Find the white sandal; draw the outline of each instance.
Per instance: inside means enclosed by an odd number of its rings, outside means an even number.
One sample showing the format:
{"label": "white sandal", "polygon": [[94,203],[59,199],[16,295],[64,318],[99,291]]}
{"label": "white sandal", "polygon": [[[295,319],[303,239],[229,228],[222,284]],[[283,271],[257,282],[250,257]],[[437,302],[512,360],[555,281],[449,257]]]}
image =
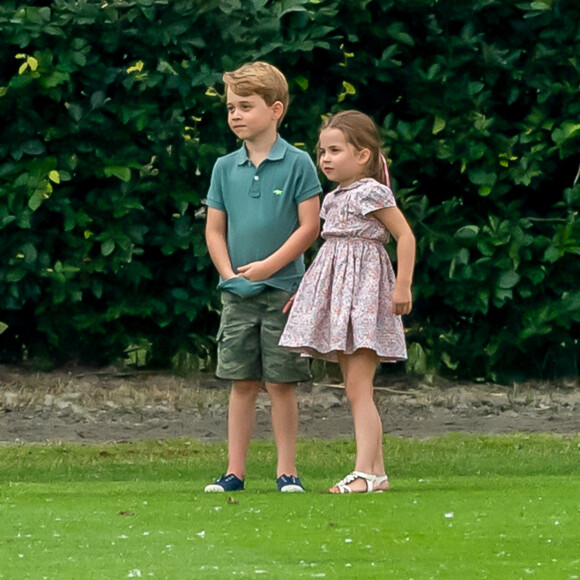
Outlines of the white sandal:
{"label": "white sandal", "polygon": [[[366,483],[367,488],[366,493],[381,493],[385,490],[379,489],[375,489],[376,486],[388,481],[388,476],[386,475],[378,477],[374,475],[358,471],[355,470],[349,474],[335,485],[340,494],[353,493],[353,489],[348,485],[358,479],[363,479]],[[359,491],[354,493],[360,493]]]}
{"label": "white sandal", "polygon": [[382,493],[383,491],[387,491],[389,487],[388,483],[389,485],[388,475],[386,474],[382,476],[375,476],[376,478],[374,483],[375,487],[386,482],[387,484],[387,488],[385,489],[377,489],[373,491],[376,493]]}

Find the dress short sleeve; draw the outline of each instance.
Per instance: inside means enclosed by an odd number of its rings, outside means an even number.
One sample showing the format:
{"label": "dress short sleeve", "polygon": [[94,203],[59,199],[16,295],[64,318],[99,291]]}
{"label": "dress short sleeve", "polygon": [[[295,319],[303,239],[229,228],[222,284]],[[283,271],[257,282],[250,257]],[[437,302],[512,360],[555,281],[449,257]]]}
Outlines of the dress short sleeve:
{"label": "dress short sleeve", "polygon": [[330,198],[330,196],[328,193],[323,199],[321,206],[319,215],[321,219],[326,220],[328,207],[328,203]]}
{"label": "dress short sleeve", "polygon": [[366,215],[372,212],[389,207],[395,207],[396,203],[394,195],[389,187],[373,180],[364,184],[358,198],[362,215]]}

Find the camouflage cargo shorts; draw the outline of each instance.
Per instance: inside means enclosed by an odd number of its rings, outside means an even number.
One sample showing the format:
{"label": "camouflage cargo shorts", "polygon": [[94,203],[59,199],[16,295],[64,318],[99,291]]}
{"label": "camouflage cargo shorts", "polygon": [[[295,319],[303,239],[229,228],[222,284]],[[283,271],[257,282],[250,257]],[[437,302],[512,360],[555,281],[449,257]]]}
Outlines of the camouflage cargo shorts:
{"label": "camouflage cargo shorts", "polygon": [[308,360],[296,353],[290,352],[277,345],[288,317],[281,311],[292,293],[272,288],[268,288],[256,296],[245,298],[241,298],[228,292],[222,292],[222,313],[217,337],[218,349],[218,362],[216,374],[219,378],[234,380],[261,380],[274,383],[294,383],[310,379],[309,365]]}

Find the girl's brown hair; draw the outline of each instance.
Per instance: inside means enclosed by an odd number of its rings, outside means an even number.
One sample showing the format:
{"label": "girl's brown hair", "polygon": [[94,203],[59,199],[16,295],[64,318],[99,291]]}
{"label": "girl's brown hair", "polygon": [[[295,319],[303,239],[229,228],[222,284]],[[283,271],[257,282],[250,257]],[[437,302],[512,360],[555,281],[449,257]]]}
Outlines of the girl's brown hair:
{"label": "girl's brown hair", "polygon": [[388,171],[386,167],[386,162],[381,151],[381,143],[377,127],[373,120],[365,114],[354,110],[340,112],[326,119],[322,125],[320,131],[332,128],[340,130],[345,136],[346,142],[350,144],[358,151],[366,148],[370,151],[371,155],[366,165],[365,176],[373,178],[385,185],[389,185]]}

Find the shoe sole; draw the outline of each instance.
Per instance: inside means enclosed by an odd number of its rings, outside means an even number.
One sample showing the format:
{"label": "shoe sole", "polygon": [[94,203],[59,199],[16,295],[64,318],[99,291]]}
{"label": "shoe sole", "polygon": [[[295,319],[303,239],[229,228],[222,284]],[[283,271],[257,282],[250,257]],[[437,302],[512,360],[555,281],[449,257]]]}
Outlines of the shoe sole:
{"label": "shoe sole", "polygon": [[297,485],[294,485],[290,484],[292,485],[287,485],[281,488],[279,492],[286,493],[304,493],[305,491],[303,488]]}
{"label": "shoe sole", "polygon": [[225,492],[224,488],[218,485],[212,485],[209,485],[204,488],[204,492],[217,493],[221,493]]}
{"label": "shoe sole", "polygon": [[210,484],[204,488],[204,492],[216,493],[233,492],[243,491],[245,489],[243,488],[239,488],[227,490],[222,487],[222,486],[214,484]]}

